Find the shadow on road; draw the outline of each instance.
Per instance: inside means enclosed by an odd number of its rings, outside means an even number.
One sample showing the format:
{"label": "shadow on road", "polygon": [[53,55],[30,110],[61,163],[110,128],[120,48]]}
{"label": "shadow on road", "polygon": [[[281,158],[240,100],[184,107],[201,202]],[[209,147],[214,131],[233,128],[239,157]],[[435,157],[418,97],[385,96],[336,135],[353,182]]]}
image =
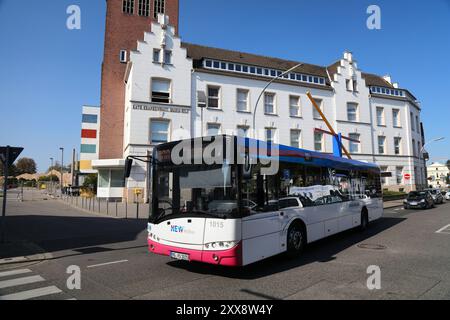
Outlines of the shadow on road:
{"label": "shadow on road", "polygon": [[[147,219],[132,220],[116,219],[102,217],[64,216],[32,215],[17,215],[7,217],[6,221],[7,239],[11,244],[29,242],[35,244],[43,249],[47,252],[53,252],[67,250],[73,250],[80,254],[84,254],[112,250],[114,249],[100,247],[103,245],[110,245],[116,243],[127,242],[136,240],[138,236],[146,230],[147,224]],[[34,246],[26,247],[18,245],[16,250],[7,250],[7,252],[0,252],[0,258],[8,258],[16,256],[30,256],[39,253]],[[146,245],[144,237],[142,244]]]}
{"label": "shadow on road", "polygon": [[316,242],[308,246],[302,256],[296,259],[289,259],[284,255],[280,255],[240,268],[230,268],[199,263],[192,263],[181,261],[171,261],[167,263],[170,267],[183,269],[187,271],[200,274],[215,275],[231,278],[252,280],[282,272],[301,266],[316,262],[326,262],[334,260],[336,254],[344,250],[376,235],[400,223],[407,219],[403,218],[385,217],[372,223],[366,231],[362,232],[356,229],[347,231]]}

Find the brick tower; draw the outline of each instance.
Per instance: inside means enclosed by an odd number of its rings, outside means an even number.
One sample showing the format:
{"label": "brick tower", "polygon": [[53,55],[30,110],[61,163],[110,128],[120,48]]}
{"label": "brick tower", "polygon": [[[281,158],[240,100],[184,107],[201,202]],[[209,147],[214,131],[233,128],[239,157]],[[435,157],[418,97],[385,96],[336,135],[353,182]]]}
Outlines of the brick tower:
{"label": "brick tower", "polygon": [[145,31],[150,31],[152,21],[157,21],[157,13],[163,13],[169,16],[171,25],[173,25],[178,33],[179,10],[179,0],[106,0],[107,4],[103,62],[102,66],[101,93],[101,117],[99,143],[99,159],[121,159],[123,154],[124,108],[124,76],[130,51],[136,49],[137,41],[143,39]]}

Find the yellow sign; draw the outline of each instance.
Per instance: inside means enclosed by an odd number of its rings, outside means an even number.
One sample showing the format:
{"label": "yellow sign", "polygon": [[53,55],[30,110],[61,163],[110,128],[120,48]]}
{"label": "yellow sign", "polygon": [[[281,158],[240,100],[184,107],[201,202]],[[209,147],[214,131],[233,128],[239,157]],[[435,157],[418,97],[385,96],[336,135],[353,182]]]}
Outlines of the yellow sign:
{"label": "yellow sign", "polygon": [[140,188],[134,188],[134,194],[137,195],[141,195],[143,192],[144,191]]}

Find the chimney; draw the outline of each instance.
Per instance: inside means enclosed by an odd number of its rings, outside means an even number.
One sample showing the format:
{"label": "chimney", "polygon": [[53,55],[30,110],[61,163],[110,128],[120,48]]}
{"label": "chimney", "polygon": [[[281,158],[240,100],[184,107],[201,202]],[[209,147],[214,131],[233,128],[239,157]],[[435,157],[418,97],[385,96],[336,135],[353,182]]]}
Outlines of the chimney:
{"label": "chimney", "polygon": [[389,83],[392,84],[391,76],[390,75],[386,75],[382,77],[384,78],[383,79]]}
{"label": "chimney", "polygon": [[169,16],[168,16],[164,14],[160,13],[159,15],[158,13],[158,23],[163,26],[167,26],[169,23]]}
{"label": "chimney", "polygon": [[396,82],[397,83],[393,83],[393,87],[397,89],[399,88],[399,84]]}

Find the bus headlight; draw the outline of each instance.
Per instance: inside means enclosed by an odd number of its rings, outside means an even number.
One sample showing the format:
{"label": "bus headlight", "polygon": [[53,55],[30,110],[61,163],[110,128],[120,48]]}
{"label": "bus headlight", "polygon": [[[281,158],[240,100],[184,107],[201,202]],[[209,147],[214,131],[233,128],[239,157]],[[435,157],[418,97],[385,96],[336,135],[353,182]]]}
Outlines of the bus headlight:
{"label": "bus headlight", "polygon": [[217,250],[215,249],[221,250],[225,250],[230,249],[234,247],[239,243],[235,241],[217,241],[219,242],[206,243],[204,246],[206,251],[207,250]]}

